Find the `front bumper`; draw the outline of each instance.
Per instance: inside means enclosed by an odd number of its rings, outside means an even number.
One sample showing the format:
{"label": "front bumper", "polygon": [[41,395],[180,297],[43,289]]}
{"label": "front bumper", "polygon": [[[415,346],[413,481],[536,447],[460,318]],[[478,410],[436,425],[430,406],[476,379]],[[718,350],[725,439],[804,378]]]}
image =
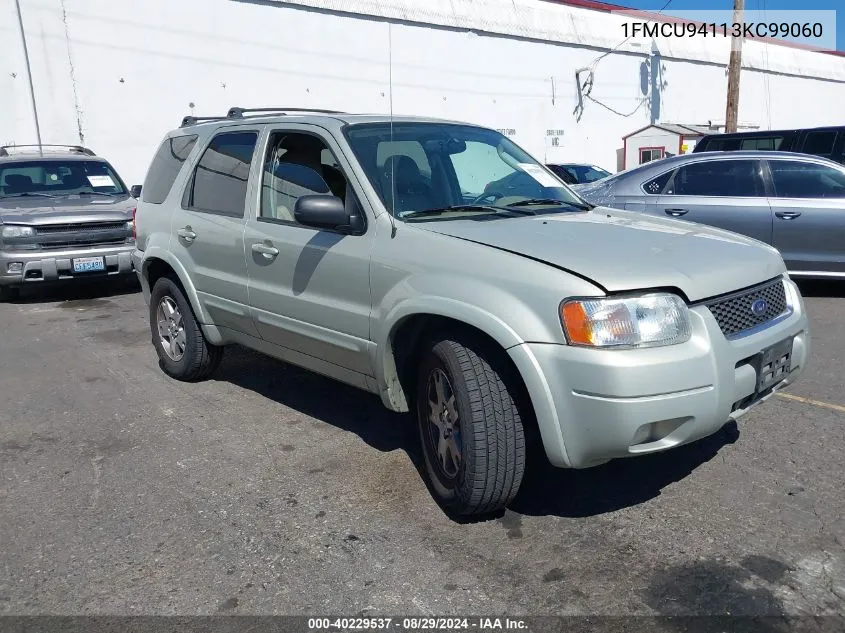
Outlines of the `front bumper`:
{"label": "front bumper", "polygon": [[[134,269],[130,256],[135,244],[114,245],[56,250],[18,251],[0,251],[0,285],[11,286],[20,286],[34,283],[59,281],[97,276],[114,276],[133,273]],[[104,256],[105,272],[74,273],[71,262],[75,258]],[[9,264],[21,263],[21,272],[9,272]]]}
{"label": "front bumper", "polygon": [[[691,309],[693,337],[682,345],[632,350],[597,350],[550,344],[528,343],[511,348],[509,352],[523,376],[533,403],[547,455],[552,464],[563,467],[586,468],[617,458],[664,450],[700,439],[715,432],[731,419],[736,419],[783,387],[794,382],[804,370],[810,351],[809,326],[800,292],[792,281],[786,280],[787,295],[792,311],[791,315],[747,336],[731,340],[724,336],[711,312],[704,305]],[[772,389],[757,393],[758,370],[755,355],[785,339],[792,339],[791,372]]]}

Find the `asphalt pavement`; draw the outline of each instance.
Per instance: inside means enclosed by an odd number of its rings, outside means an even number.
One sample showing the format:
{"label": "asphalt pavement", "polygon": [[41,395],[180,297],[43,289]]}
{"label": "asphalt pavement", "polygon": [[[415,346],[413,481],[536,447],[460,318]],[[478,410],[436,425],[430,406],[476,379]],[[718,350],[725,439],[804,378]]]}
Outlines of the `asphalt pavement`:
{"label": "asphalt pavement", "polygon": [[417,469],[418,446],[411,418],[387,412],[375,397],[241,348],[229,348],[216,377],[204,383],[186,384],[171,380],[160,371],[151,342],[146,304],[134,284],[95,284],[28,293],[0,310],[0,614],[313,614],[713,615],[825,615],[845,613],[845,372],[845,284],[802,284],[812,321],[813,357],[802,381],[708,439],[664,454],[622,460],[585,471],[545,469],[501,518],[461,525],[447,517],[433,501]]}

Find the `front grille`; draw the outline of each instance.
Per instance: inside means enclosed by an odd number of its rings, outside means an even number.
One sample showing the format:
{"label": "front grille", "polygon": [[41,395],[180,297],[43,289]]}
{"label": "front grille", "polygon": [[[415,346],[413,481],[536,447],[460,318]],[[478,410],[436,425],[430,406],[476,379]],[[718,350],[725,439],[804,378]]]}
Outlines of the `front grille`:
{"label": "front grille", "polygon": [[119,244],[125,242],[127,238],[131,236],[131,229],[127,227],[127,221],[97,221],[91,222],[65,223],[35,226],[36,236],[34,240],[41,249],[59,249]]}
{"label": "front grille", "polygon": [[[714,300],[705,304],[714,316],[722,332],[728,337],[735,336],[745,331],[773,320],[786,312],[788,308],[783,279],[778,279],[732,295]],[[752,306],[760,299],[766,300],[766,309],[760,314],[755,314],[752,310]]]}
{"label": "front grille", "polygon": [[57,233],[73,233],[103,230],[117,230],[125,227],[126,221],[112,221],[108,222],[95,222],[73,223],[55,224],[35,226],[35,231],[37,235],[47,235]]}
{"label": "front grille", "polygon": [[112,245],[122,244],[126,242],[125,238],[108,239],[96,238],[91,239],[70,241],[61,241],[46,243],[42,243],[40,246],[42,250],[59,249],[64,249],[78,247],[107,246]]}

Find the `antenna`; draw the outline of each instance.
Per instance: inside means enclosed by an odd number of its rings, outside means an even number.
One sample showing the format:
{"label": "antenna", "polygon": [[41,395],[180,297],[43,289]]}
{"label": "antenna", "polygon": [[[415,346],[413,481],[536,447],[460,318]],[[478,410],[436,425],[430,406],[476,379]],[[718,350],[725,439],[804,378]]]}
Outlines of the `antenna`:
{"label": "antenna", "polygon": [[[388,21],[389,59],[389,108],[390,138],[391,146],[393,146],[394,137],[393,126],[393,98],[392,75],[392,22]],[[397,231],[394,214],[396,206],[395,203],[396,197],[395,174],[395,160],[391,160],[391,176],[390,180],[391,186],[391,209],[389,209],[389,213],[391,224],[391,239],[395,237]]]}

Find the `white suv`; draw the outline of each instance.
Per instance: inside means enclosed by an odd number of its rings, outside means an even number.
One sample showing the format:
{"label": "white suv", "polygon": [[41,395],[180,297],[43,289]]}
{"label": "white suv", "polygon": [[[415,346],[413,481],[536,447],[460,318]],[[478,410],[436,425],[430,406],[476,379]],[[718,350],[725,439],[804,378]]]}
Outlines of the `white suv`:
{"label": "white suv", "polygon": [[669,449],[710,435],[797,378],[809,359],[810,335],[802,298],[776,249],[741,235],[677,220],[650,217],[588,205],[548,169],[500,133],[485,127],[430,119],[286,111],[256,113],[235,108],[225,117],[187,121],[167,135],[149,169],[138,210],[138,242],[133,257],[149,305],[152,339],[165,373],[182,380],[199,380],[214,372],[226,344],[238,343],[376,394],[389,410],[414,412],[428,474],[437,501],[455,514],[488,514],[510,503],[520,486],[532,438],[555,467],[585,468],[613,459]]}

